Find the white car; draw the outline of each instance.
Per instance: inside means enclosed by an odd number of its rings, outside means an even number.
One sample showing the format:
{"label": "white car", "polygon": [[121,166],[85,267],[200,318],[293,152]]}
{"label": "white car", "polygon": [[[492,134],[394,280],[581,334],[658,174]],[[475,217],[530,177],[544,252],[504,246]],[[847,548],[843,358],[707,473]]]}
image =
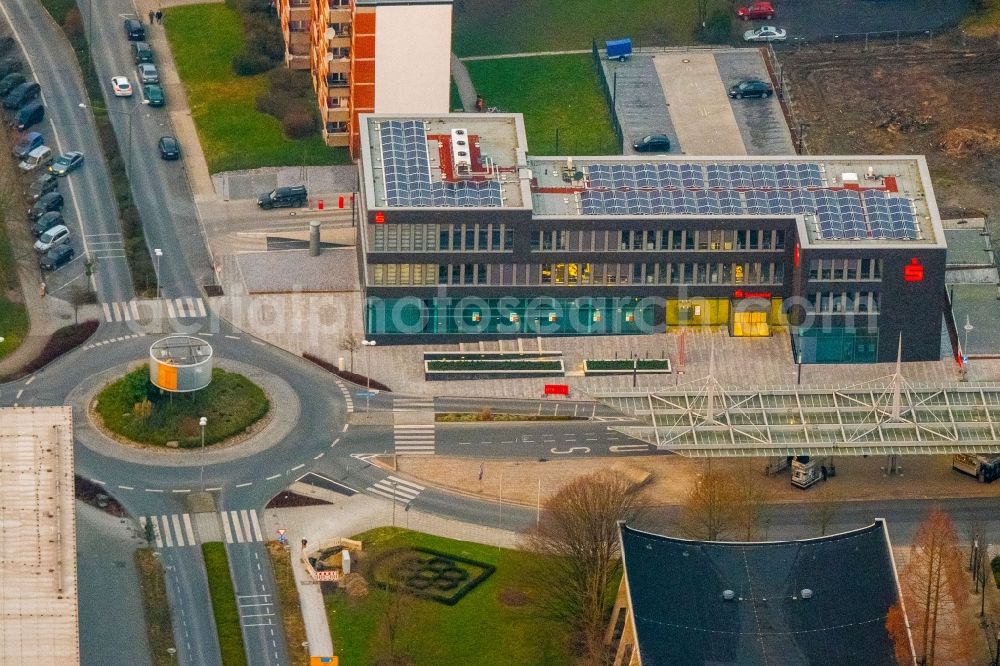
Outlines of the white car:
{"label": "white car", "polygon": [[765,26],[755,30],[748,30],[743,35],[743,39],[748,42],[761,42],[786,41],[786,30],[771,26]]}
{"label": "white car", "polygon": [[40,253],[44,253],[53,248],[68,242],[70,238],[70,233],[67,227],[61,224],[53,227],[42,234],[38,239],[34,245],[34,249]]}
{"label": "white car", "polygon": [[120,97],[129,97],[133,95],[133,89],[127,77],[121,76],[115,76],[111,81],[114,95]]}

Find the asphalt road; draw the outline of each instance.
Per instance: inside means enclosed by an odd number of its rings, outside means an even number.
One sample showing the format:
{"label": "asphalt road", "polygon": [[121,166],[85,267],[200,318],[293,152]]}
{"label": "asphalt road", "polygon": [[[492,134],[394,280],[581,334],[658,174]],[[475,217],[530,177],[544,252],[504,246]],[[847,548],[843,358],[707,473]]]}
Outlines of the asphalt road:
{"label": "asphalt road", "polygon": [[874,0],[772,0],[775,7],[775,18],[771,21],[755,22],[756,25],[771,24],[787,29],[790,44],[798,37],[808,40],[830,39],[835,35],[857,35],[885,31],[936,31],[956,24],[969,10],[972,3],[968,0]]}

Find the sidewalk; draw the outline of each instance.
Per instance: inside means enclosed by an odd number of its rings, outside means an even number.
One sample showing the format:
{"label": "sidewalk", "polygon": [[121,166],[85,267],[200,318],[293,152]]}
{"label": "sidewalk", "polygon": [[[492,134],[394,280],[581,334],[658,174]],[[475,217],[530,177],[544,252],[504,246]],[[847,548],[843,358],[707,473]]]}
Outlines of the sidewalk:
{"label": "sidewalk", "polygon": [[462,61],[453,53],[451,55],[451,73],[459,93],[462,103],[464,112],[472,112],[476,111],[476,106],[477,94],[473,83],[466,67]]}

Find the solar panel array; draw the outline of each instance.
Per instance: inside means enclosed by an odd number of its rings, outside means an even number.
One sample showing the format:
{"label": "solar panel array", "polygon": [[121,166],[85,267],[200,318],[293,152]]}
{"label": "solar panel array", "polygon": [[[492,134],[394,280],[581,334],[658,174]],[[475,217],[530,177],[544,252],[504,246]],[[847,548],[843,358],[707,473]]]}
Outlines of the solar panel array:
{"label": "solar panel array", "polygon": [[878,190],[863,191],[824,189],[820,165],[815,163],[783,164],[743,164],[643,163],[609,165],[597,164],[584,167],[589,187],[580,194],[583,215],[772,215],[807,214],[815,216],[820,238],[827,240],[888,239],[895,240],[914,240],[919,236],[913,201]]}
{"label": "solar panel array", "polygon": [[502,207],[501,185],[496,181],[478,181],[436,182],[432,181],[426,129],[423,121],[409,120],[389,120],[380,122],[379,127],[386,206],[435,207]]}

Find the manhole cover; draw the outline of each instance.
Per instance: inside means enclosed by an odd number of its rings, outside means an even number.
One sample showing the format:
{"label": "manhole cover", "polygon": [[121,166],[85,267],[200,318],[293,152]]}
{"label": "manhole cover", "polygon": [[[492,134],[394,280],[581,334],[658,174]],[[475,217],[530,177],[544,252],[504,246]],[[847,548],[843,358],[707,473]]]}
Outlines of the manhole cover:
{"label": "manhole cover", "polygon": [[684,59],[683,58],[682,63],[690,63],[690,60],[688,59]]}

